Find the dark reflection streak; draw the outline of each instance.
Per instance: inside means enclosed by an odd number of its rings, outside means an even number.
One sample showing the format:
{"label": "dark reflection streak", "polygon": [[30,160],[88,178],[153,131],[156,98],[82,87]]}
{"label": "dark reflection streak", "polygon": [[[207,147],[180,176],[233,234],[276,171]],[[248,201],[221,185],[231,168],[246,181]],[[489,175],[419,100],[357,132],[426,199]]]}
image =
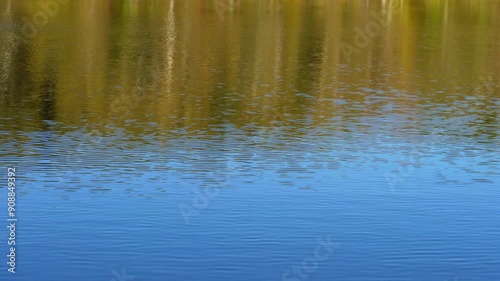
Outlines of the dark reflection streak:
{"label": "dark reflection streak", "polygon": [[[56,112],[56,83],[57,85],[56,78],[53,76],[54,72],[50,70],[49,75],[45,80],[41,86],[41,104],[42,104],[41,108],[41,112],[40,112],[42,120],[55,120]],[[46,125],[44,129],[47,129]]]}
{"label": "dark reflection streak", "polygon": [[[311,96],[314,95],[313,91],[321,76],[321,63],[323,62],[324,58],[323,46],[325,42],[325,21],[317,14],[319,9],[309,8],[303,18],[303,25],[301,37],[306,39],[300,41],[301,43],[299,53],[297,75],[302,78],[297,80],[297,88],[298,90]],[[298,97],[296,100],[298,106],[300,107],[308,104],[309,99],[304,97]]]}

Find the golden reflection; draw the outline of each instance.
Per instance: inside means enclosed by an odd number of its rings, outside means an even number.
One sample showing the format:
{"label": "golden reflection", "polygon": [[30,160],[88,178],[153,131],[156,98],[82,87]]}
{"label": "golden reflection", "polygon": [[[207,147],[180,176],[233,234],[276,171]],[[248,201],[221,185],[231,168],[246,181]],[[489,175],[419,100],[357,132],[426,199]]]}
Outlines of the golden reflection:
{"label": "golden reflection", "polygon": [[[321,124],[337,117],[383,114],[382,103],[369,103],[370,95],[382,95],[396,103],[398,110],[413,112],[421,101],[436,103],[446,102],[446,96],[455,94],[497,96],[500,68],[499,1],[412,1],[390,0],[371,1],[323,0],[241,1],[238,7],[234,2],[221,19],[217,14],[212,1],[179,0],[125,1],[99,0],[77,0],[64,5],[33,38],[21,38],[19,32],[3,32],[0,44],[3,94],[0,104],[6,117],[13,110],[7,106],[12,96],[22,96],[27,101],[20,110],[27,116],[35,116],[20,123],[35,119],[51,119],[65,124],[79,126],[88,123],[109,123],[132,130],[144,122],[155,123],[164,129],[187,128],[200,131],[214,124],[229,122],[239,126],[250,124],[265,126],[278,126],[293,120],[310,119],[310,125]],[[22,27],[23,18],[28,18],[40,10],[36,1],[9,1],[2,2],[2,24],[15,23]],[[385,26],[347,59],[343,43],[354,45],[359,36],[356,30],[364,30],[374,19],[374,13],[385,19]],[[345,105],[365,104],[365,113]],[[487,78],[489,87],[482,91],[477,89]],[[406,95],[415,95],[419,99],[409,99]],[[391,7],[397,7],[396,12],[387,12]]]}

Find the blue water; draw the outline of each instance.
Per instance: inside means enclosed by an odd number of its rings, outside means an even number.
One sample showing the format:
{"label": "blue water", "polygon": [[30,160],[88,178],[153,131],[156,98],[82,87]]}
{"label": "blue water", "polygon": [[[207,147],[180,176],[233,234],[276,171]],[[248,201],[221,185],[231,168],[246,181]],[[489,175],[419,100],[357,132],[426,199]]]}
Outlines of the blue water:
{"label": "blue water", "polygon": [[[132,1],[86,0],[69,2],[34,38],[19,43],[12,31],[0,33],[0,263],[0,281],[199,281],[243,280],[262,281],[496,281],[500,280],[500,207],[499,74],[498,5],[493,1],[413,1],[402,8],[401,16],[393,15],[390,25],[348,62],[339,48],[341,41],[353,43],[356,27],[365,27],[371,13],[392,1],[248,1],[218,16],[211,1]],[[16,274],[7,273],[7,167],[16,167]],[[0,24],[18,22],[38,11],[34,1],[0,1]]]}
{"label": "blue water", "polygon": [[[304,275],[290,274],[284,280],[389,280],[497,280],[500,274],[497,269],[500,226],[495,220],[500,210],[499,177],[494,165],[498,151],[476,145],[474,157],[456,157],[454,165],[442,160],[443,156],[467,147],[436,142],[419,144],[419,149],[413,152],[414,162],[404,164],[405,158],[410,159],[410,144],[389,140],[381,134],[378,140],[361,137],[347,142],[347,133],[327,134],[327,128],[311,131],[305,137],[294,139],[282,132],[245,136],[244,132],[230,127],[222,127],[223,135],[193,137],[171,136],[149,135],[135,141],[108,136],[94,136],[79,130],[65,135],[87,137],[88,143],[78,144],[73,166],[64,166],[69,139],[49,131],[25,134],[31,141],[15,147],[24,154],[21,158],[2,157],[2,163],[14,163],[18,168],[18,271],[14,280],[131,280],[180,280],[282,280],[284,273],[313,256],[319,239],[328,240],[333,246],[328,258],[302,271]],[[384,175],[391,171],[401,177],[393,185]],[[405,173],[396,172],[403,166]]]}

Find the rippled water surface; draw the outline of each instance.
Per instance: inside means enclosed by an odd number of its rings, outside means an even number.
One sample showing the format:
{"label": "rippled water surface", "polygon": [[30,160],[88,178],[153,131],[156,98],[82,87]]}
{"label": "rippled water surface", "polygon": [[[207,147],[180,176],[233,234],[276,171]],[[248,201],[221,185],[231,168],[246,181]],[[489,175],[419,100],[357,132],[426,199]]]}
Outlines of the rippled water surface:
{"label": "rippled water surface", "polygon": [[[2,165],[0,255],[1,280],[43,281],[136,280],[328,280],[487,281],[500,280],[500,174],[499,169],[500,1],[343,1],[310,1],[152,0],[148,1],[74,0],[45,12],[36,1],[0,0],[0,161]],[[17,166],[17,274],[7,273],[7,167]]]}

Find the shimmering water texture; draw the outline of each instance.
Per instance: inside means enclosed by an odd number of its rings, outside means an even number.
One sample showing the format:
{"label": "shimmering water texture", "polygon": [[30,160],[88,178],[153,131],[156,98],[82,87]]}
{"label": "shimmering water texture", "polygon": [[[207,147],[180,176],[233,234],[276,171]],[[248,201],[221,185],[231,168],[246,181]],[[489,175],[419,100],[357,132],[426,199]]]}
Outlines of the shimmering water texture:
{"label": "shimmering water texture", "polygon": [[[3,179],[0,188],[0,280],[28,281],[251,280],[302,281],[306,280],[377,281],[500,281],[500,176],[499,171],[500,1],[479,0],[368,1],[152,0],[145,1],[75,0],[42,8],[37,0],[0,0],[0,160]],[[7,273],[7,170],[11,166],[17,166],[17,274]]]}

